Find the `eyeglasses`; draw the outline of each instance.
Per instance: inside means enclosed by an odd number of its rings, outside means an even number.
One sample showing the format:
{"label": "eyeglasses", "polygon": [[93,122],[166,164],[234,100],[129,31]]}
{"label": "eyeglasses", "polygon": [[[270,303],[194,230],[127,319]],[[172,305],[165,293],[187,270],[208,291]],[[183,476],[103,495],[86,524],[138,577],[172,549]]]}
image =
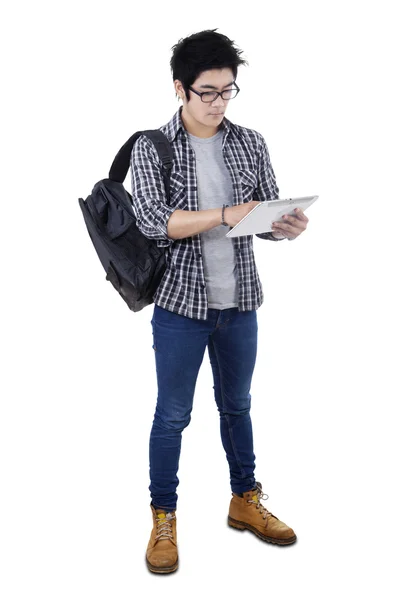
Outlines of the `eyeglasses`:
{"label": "eyeglasses", "polygon": [[240,88],[234,83],[235,87],[227,90],[223,90],[222,92],[216,92],[212,91],[208,92],[198,92],[189,86],[189,89],[200,97],[202,102],[206,102],[206,103],[215,101],[220,95],[223,100],[230,100],[236,97],[240,90]]}

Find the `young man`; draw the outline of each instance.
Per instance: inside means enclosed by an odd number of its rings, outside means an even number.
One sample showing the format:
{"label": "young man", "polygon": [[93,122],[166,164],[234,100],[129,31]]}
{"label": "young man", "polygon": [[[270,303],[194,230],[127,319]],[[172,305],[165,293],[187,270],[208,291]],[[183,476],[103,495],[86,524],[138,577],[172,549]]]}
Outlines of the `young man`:
{"label": "young man", "polygon": [[[255,461],[250,413],[250,390],[257,349],[257,310],[263,302],[263,293],[254,258],[252,235],[226,239],[227,226],[234,227],[258,202],[280,197],[265,141],[260,133],[232,123],[224,116],[229,103],[239,91],[236,81],[238,65],[246,64],[230,39],[212,29],[189,36],[174,46],[171,67],[176,94],[184,102],[170,122],[160,128],[170,141],[174,156],[171,178],[171,200],[167,203],[160,161],[152,143],[143,136],[137,140],[131,155],[133,206],[139,230],[166,250],[167,269],[154,297],[152,324],[158,389],[157,403],[150,438],[150,489],[153,526],[146,554],[147,567],[154,573],[170,573],[178,568],[176,520],[178,472],[182,432],[190,422],[196,380],[207,347],[213,374],[215,399],[219,413],[221,438],[228,462],[232,495],[227,523],[232,527],[249,530],[265,541],[282,545],[296,542],[296,536],[293,530],[268,511],[260,502],[266,498],[254,476]],[[256,234],[259,238],[269,240],[294,239],[306,229],[308,218],[298,209],[296,217],[288,216],[274,226],[274,232]],[[206,448],[200,449],[207,460]]]}

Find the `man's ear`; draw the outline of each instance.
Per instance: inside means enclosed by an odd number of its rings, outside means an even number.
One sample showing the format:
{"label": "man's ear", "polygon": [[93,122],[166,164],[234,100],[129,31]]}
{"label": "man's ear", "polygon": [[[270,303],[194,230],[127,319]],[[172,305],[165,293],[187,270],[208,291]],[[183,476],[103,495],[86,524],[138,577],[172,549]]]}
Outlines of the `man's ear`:
{"label": "man's ear", "polygon": [[183,100],[184,96],[184,92],[182,84],[179,80],[175,80],[174,82],[175,88],[175,92],[178,97]]}

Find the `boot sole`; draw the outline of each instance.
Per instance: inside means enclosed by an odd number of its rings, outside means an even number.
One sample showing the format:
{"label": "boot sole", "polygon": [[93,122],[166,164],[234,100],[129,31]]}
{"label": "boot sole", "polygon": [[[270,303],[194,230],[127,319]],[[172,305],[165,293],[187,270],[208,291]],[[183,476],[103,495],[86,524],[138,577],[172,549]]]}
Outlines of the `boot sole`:
{"label": "boot sole", "polygon": [[178,569],[179,564],[179,560],[175,561],[177,562],[172,565],[167,567],[158,567],[151,564],[146,557],[146,564],[149,570],[154,573],[163,574],[168,574],[174,572]]}
{"label": "boot sole", "polygon": [[264,535],[260,532],[254,527],[247,523],[236,520],[229,516],[228,517],[228,525],[238,530],[244,531],[246,529],[253,533],[258,537],[264,541],[275,544],[280,545],[288,545],[293,543],[297,540],[297,536],[295,535],[290,538],[282,539],[272,538]]}

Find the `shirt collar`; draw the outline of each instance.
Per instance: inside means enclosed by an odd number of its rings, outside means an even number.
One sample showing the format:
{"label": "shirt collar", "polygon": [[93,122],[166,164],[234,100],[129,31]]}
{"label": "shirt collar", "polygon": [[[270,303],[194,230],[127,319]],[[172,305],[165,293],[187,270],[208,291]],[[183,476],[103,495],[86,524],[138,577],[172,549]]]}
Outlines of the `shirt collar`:
{"label": "shirt collar", "polygon": [[[183,107],[181,106],[167,125],[165,133],[171,143],[174,141],[180,129],[185,135],[186,131],[183,122],[181,118],[181,114]],[[221,129],[225,130],[227,134],[230,130],[232,124],[225,116],[221,123]]]}

